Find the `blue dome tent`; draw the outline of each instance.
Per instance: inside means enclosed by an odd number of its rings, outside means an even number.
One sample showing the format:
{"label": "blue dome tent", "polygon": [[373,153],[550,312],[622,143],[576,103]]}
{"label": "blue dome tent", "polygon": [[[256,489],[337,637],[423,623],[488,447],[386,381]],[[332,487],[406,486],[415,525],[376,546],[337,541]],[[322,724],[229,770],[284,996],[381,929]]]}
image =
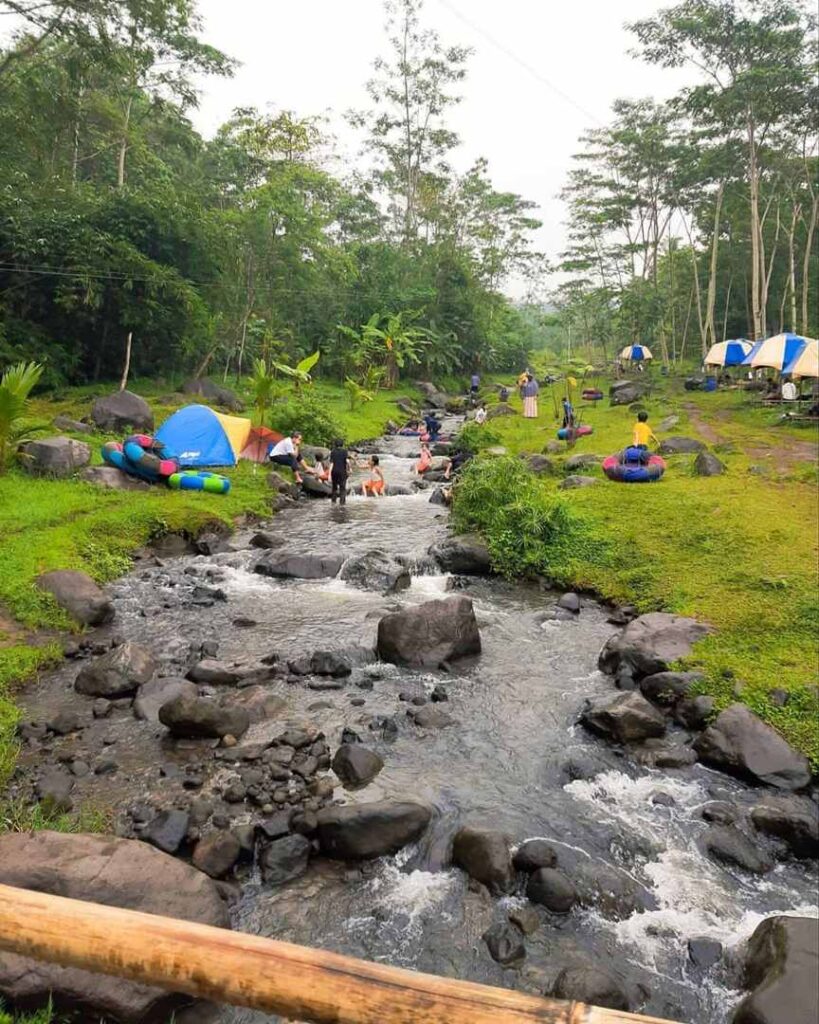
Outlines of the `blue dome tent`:
{"label": "blue dome tent", "polygon": [[236,466],[241,451],[245,448],[251,429],[251,420],[221,414],[203,405],[191,405],[177,411],[157,430],[156,437],[179,462],[182,467],[213,467]]}

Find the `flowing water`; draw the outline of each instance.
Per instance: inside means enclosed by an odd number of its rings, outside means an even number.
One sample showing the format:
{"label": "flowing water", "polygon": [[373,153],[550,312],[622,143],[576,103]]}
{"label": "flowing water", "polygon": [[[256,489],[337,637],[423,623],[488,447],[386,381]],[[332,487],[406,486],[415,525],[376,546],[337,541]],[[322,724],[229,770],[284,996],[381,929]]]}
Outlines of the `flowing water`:
{"label": "flowing water", "polygon": [[[324,730],[334,749],[344,726],[352,727],[383,756],[386,766],[374,782],[347,799],[369,801],[386,797],[422,799],[434,807],[436,817],[422,844],[359,869],[317,860],[303,878],[281,888],[268,888],[254,875],[247,880],[235,911],[236,925],[243,930],[440,974],[543,992],[568,963],[594,963],[620,974],[637,1010],[694,1024],[723,1020],[738,995],[735,951],[762,918],[776,912],[815,913],[816,877],[798,863],[781,864],[762,880],[720,867],[699,852],[696,840],[705,827],[700,807],[715,796],[749,806],[756,795],[741,784],[704,768],[656,771],[637,767],[574,724],[584,698],[613,692],[596,667],[598,650],[613,631],[603,610],[589,601],[576,621],[540,623],[540,615],[556,598],[533,585],[489,579],[454,580],[430,573],[425,550],[447,534],[446,513],[423,493],[380,500],[353,498],[343,507],[307,500],[279,515],[271,526],[295,552],[359,554],[377,547],[414,560],[417,573],[400,603],[428,601],[455,586],[473,598],[483,640],[483,655],[444,674],[363,665],[344,690],[317,694],[306,687],[275,683],[293,719],[308,718]],[[257,552],[247,548],[248,533],[235,536],[232,553],[180,559],[134,573],[116,585],[117,631],[161,649],[218,638],[220,659],[258,658],[274,649],[289,657],[306,651],[372,648],[378,617],[398,601],[335,581],[276,582],[251,572]],[[493,921],[503,919],[520,896],[498,900],[469,887],[462,872],[445,866],[447,841],[460,822],[504,829],[516,842],[539,835],[552,841],[568,874],[632,896],[625,905],[616,899],[560,917],[542,913],[542,927],[526,940],[527,956],[522,970],[505,969],[491,959],[480,936]],[[398,693],[426,694],[437,682],[447,686],[453,726],[424,733],[410,721]],[[189,608],[166,600],[192,580],[216,580],[229,599],[210,608]],[[389,483],[410,483],[412,440],[385,440],[382,467]],[[704,974],[689,962],[686,943],[691,936],[714,936],[727,946],[722,963]],[[383,715],[394,716],[400,727],[392,740],[369,728]],[[228,1011],[235,1023],[266,1019],[250,1012]],[[355,679],[368,673],[376,678],[372,689],[358,688]],[[131,771],[145,754],[133,739]],[[248,629],[231,626],[238,616],[257,621]],[[30,696],[32,707],[49,687],[47,681]],[[571,762],[583,777],[572,782],[565,768]]]}

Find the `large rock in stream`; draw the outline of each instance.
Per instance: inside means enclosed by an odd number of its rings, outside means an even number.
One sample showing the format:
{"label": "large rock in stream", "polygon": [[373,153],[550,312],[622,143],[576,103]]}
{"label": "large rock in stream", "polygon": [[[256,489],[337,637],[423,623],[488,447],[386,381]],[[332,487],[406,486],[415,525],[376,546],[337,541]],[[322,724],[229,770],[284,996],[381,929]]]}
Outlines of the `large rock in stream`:
{"label": "large rock in stream", "polygon": [[[0,835],[0,883],[27,889],[221,927],[230,928],[229,914],[216,886],[206,875],[142,842],[97,835],[77,835],[40,831]],[[51,996],[57,1012],[79,1011],[82,1020],[105,1018],[127,1024],[160,1024],[193,1001],[187,996],[75,968],[63,967],[0,951],[0,997],[19,1008],[43,1007]]]}
{"label": "large rock in stream", "polygon": [[432,812],[427,805],[411,801],[381,801],[370,803],[326,807],[317,813],[317,836],[321,853],[331,858],[343,860],[366,860],[392,854],[421,836],[431,820]]}
{"label": "large rock in stream", "polygon": [[432,601],[387,615],[380,620],[378,626],[377,652],[382,659],[395,664],[416,667],[436,667],[445,662],[450,662],[462,657],[479,654],[481,650],[480,636],[471,598],[461,595],[445,599]]}
{"label": "large rock in stream", "polygon": [[368,590],[378,591],[384,593],[393,593],[409,588],[411,583],[411,576],[409,570],[384,550],[374,549],[361,555],[350,558],[344,565],[341,571],[341,579],[353,586]]}
{"label": "large rock in stream", "polygon": [[752,992],[738,1007],[732,1019],[732,1024],[815,1024],[819,1017],[819,920],[814,918],[776,916],[767,919],[758,926],[750,939],[745,967],[744,985]]}
{"label": "large rock in stream", "polygon": [[515,874],[512,863],[509,840],[503,833],[493,830],[467,826],[459,829],[454,838],[452,857],[453,863],[464,870],[470,877],[488,887],[493,893],[500,894],[512,892],[515,882]]}
{"label": "large rock in stream", "polygon": [[762,721],[745,705],[736,703],[730,706],[719,714],[714,722],[695,741],[694,747],[701,761],[708,765],[748,780],[786,790],[798,790],[810,782],[810,767],[806,758],[791,747],[773,728]]}
{"label": "large rock in stream", "polygon": [[467,534],[450,538],[429,548],[429,553],[445,571],[460,575],[487,575],[491,570],[489,550],[483,540],[477,534]]}
{"label": "large rock in stream", "polygon": [[110,599],[92,579],[85,573],[73,570],[55,570],[42,575],[35,581],[38,588],[51,594],[58,605],[81,625],[97,625],[110,621],[114,616],[114,606]]}
{"label": "large rock in stream", "polygon": [[259,574],[275,578],[315,579],[332,578],[338,574],[343,562],[343,556],[334,554],[304,554],[290,553],[273,550],[265,553],[254,566],[254,571]]}
{"label": "large rock in stream", "polygon": [[656,612],[640,616],[629,623],[621,633],[607,641],[599,655],[599,669],[605,673],[616,674],[621,668],[628,669],[635,678],[639,678],[668,671],[673,663],[690,654],[694,643],[704,637],[709,631],[709,627],[690,618],[667,613]]}
{"label": "large rock in stream", "polygon": [[124,643],[92,661],[81,669],[76,678],[74,686],[77,692],[89,696],[112,699],[134,695],[140,686],[150,681],[158,668],[158,664],[149,650],[134,643]]}
{"label": "large rock in stream", "polygon": [[192,696],[182,695],[174,698],[160,707],[158,714],[159,721],[168,728],[172,735],[179,738],[221,738],[228,735],[238,738],[246,732],[250,724],[249,712],[240,707],[223,706],[214,700]]}
{"label": "large rock in stream", "polygon": [[635,742],[649,738],[662,736],[666,729],[665,716],[640,694],[635,691],[620,694],[612,698],[605,697],[590,701],[589,706],[581,715],[582,724],[597,734],[621,743]]}

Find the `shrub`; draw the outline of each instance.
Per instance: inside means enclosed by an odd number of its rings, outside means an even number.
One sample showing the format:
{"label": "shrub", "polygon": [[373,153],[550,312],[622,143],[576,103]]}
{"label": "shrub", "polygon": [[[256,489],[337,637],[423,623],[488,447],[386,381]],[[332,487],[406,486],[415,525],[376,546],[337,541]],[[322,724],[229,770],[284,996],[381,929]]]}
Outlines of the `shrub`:
{"label": "shrub", "polygon": [[334,438],[343,436],[344,432],[342,426],[327,410],[325,405],[318,397],[303,391],[301,395],[283,399],[275,404],[270,415],[271,427],[287,436],[298,429],[302,434],[306,444],[330,446]]}
{"label": "shrub", "polygon": [[486,424],[482,426],[471,421],[463,426],[456,436],[456,446],[462,450],[471,452],[476,454],[485,449],[502,443],[499,434],[494,431]]}

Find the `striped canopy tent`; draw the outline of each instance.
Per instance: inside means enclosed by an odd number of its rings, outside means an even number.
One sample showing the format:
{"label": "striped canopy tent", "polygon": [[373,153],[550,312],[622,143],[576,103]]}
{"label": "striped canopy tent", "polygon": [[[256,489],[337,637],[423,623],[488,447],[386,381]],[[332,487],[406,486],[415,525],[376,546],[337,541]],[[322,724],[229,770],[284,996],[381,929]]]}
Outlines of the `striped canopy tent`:
{"label": "striped canopy tent", "polygon": [[782,369],[782,374],[798,378],[819,378],[819,341],[811,339],[805,339],[805,347]]}
{"label": "striped canopy tent", "polygon": [[807,339],[791,333],[784,333],[766,339],[760,343],[756,353],[748,355],[751,361],[747,364],[754,368],[764,367],[773,369],[781,372],[783,368],[798,357],[806,346]]}
{"label": "striped canopy tent", "polygon": [[741,366],[751,366],[754,358],[760,350],[764,342],[762,341],[758,341],[753,343],[748,353],[742,361]]}
{"label": "striped canopy tent", "polygon": [[634,361],[644,361],[653,359],[652,353],[646,346],[635,344],[636,345],[627,346],[620,352],[620,359]]}
{"label": "striped canopy tent", "polygon": [[742,340],[727,340],[711,346],[704,360],[705,365],[725,367],[741,365],[753,347],[750,342]]}

